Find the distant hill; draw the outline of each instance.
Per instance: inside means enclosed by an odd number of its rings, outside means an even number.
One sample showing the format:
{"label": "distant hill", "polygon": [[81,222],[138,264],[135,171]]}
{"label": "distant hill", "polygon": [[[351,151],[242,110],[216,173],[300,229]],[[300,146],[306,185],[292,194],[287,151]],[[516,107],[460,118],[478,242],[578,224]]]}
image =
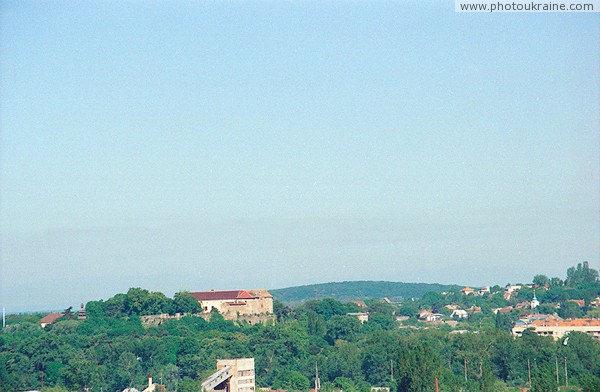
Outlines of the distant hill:
{"label": "distant hill", "polygon": [[456,290],[461,288],[461,286],[423,283],[411,283],[380,281],[344,281],[309,285],[269,290],[276,300],[290,304],[294,304],[313,299],[328,298],[332,298],[344,302],[356,300],[361,300],[373,298],[382,298],[386,297],[393,301],[399,301],[405,298],[420,297],[429,292],[439,292]]}

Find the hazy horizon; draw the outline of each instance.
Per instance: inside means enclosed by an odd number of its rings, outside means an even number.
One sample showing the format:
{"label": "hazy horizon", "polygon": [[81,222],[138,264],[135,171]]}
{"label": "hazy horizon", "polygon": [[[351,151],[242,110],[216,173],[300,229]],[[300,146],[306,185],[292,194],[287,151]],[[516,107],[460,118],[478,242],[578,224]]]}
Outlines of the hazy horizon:
{"label": "hazy horizon", "polygon": [[453,2],[431,1],[419,2],[219,2],[61,2],[7,1],[0,3],[0,306],[12,309],[63,309],[139,286],[170,295],[180,290],[276,288],[331,281],[376,280],[484,286],[529,281],[536,273],[564,278],[567,268],[587,259],[592,268],[600,269],[600,31],[597,14],[455,14]]}

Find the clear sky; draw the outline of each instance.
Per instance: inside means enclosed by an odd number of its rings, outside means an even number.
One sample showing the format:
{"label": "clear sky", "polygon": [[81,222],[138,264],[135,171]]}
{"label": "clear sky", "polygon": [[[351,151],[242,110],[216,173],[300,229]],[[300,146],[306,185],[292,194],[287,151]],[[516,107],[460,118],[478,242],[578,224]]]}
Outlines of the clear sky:
{"label": "clear sky", "polygon": [[1,301],[8,311],[62,309],[139,286],[171,295],[178,290],[273,288],[341,280],[379,280],[486,285],[527,282],[537,273],[564,278],[566,268],[584,260],[600,268],[600,131],[600,14],[456,14],[453,1],[119,1],[109,2],[3,1],[0,6],[1,226]]}

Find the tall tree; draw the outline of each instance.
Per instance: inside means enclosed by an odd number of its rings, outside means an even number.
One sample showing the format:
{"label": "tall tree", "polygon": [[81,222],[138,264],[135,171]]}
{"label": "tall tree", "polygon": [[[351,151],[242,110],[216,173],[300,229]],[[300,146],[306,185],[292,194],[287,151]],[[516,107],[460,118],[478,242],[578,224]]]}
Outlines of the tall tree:
{"label": "tall tree", "polygon": [[410,348],[403,348],[400,352],[396,367],[398,370],[398,392],[430,392],[435,390],[435,379],[440,377],[441,373],[441,360],[438,354],[434,351],[426,344],[419,344]]}

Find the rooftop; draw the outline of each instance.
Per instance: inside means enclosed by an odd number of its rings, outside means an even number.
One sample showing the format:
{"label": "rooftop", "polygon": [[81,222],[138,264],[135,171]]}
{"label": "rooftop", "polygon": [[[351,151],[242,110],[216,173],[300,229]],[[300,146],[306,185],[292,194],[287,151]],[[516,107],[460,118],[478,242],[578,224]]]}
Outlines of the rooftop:
{"label": "rooftop", "polygon": [[190,294],[200,301],[217,300],[230,300],[249,299],[253,299],[257,297],[256,295],[252,295],[247,291],[243,290],[227,291],[213,291],[199,292],[191,292]]}

